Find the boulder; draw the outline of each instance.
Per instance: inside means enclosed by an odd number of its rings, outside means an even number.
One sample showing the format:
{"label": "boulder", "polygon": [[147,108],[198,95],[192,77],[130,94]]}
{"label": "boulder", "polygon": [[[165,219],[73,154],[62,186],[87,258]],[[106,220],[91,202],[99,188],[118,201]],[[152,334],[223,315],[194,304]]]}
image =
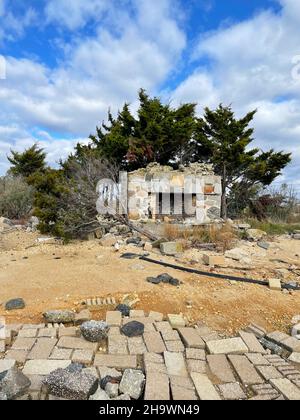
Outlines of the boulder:
{"label": "boulder", "polygon": [[261,230],[257,229],[248,229],[246,232],[246,236],[248,240],[255,241],[255,242],[260,241],[266,236],[267,236],[267,233]]}
{"label": "boulder", "polygon": [[46,322],[51,323],[56,323],[61,324],[70,323],[74,322],[75,318],[75,313],[71,311],[67,310],[52,310],[45,312],[43,315]]}
{"label": "boulder", "polygon": [[0,392],[5,395],[8,400],[12,400],[22,396],[27,392],[31,384],[31,382],[27,376],[26,376],[19,370],[15,367],[14,367],[0,374]]}
{"label": "boulder", "polygon": [[118,397],[119,393],[119,384],[117,383],[108,382],[105,388],[105,391],[110,398],[114,398]]}
{"label": "boulder", "polygon": [[25,308],[25,303],[23,299],[21,298],[15,298],[17,299],[13,299],[7,302],[6,302],[5,306],[5,310],[9,311],[14,310],[20,310]]}
{"label": "boulder", "polygon": [[106,339],[109,331],[109,327],[107,323],[103,321],[89,321],[82,324],[80,329],[83,336],[87,341],[94,342],[99,342],[103,340],[104,339]]}
{"label": "boulder", "polygon": [[121,331],[125,336],[130,337],[138,337],[143,335],[144,334],[145,326],[141,322],[135,321],[133,321],[128,323],[121,328]]}
{"label": "boulder", "polygon": [[48,393],[57,397],[66,399],[71,400],[86,400],[97,391],[98,385],[98,379],[89,372],[71,372],[67,369],[58,369],[51,373],[43,382],[47,389]]}
{"label": "boulder", "polygon": [[143,371],[128,369],[124,372],[120,385],[120,392],[127,395],[136,400],[138,400],[141,396],[143,392],[145,383],[145,375],[141,372]]}

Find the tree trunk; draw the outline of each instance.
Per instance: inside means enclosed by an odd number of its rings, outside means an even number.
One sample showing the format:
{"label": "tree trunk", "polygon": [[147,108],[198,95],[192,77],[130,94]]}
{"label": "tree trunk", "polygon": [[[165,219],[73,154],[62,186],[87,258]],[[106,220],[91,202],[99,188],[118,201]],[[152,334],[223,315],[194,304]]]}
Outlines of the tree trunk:
{"label": "tree trunk", "polygon": [[225,220],[227,220],[227,201],[226,192],[227,186],[226,177],[227,173],[226,172],[226,167],[224,163],[223,167],[222,182],[222,188],[221,207],[221,218]]}

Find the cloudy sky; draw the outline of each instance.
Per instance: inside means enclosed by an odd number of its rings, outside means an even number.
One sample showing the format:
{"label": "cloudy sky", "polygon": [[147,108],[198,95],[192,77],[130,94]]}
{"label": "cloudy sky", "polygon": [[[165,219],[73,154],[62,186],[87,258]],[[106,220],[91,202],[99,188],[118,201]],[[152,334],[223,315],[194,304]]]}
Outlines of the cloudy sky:
{"label": "cloudy sky", "polygon": [[239,116],[257,107],[258,113],[254,121],[256,144],[263,149],[290,150],[293,154],[293,161],[280,180],[295,185],[300,194],[300,0],[54,0],[0,0],[0,78],[0,175],[8,169],[6,156],[11,148],[22,150],[36,141],[47,150],[49,163],[55,165],[60,158],[66,156],[77,141],[86,141],[88,136],[105,117],[109,106],[114,112],[127,100],[135,109],[137,90],[142,87],[174,104],[189,101],[197,102],[199,115],[205,106],[216,107],[218,103],[231,104]]}

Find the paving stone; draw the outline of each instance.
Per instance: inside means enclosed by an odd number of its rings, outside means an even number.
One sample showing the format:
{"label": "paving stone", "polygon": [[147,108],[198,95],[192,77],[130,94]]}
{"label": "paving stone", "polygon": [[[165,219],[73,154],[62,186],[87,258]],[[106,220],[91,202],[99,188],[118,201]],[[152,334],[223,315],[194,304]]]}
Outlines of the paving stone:
{"label": "paving stone", "polygon": [[170,400],[170,391],[169,380],[168,376],[164,374],[154,373],[147,374],[144,399],[147,401],[166,401]]}
{"label": "paving stone", "polygon": [[169,330],[171,331],[162,331],[161,334],[165,342],[166,341],[180,341],[180,337],[177,331],[173,330]]}
{"label": "paving stone", "polygon": [[122,320],[122,316],[121,312],[117,311],[108,311],[106,315],[106,323],[110,326],[121,326]]}
{"label": "paving stone", "polygon": [[[87,309],[85,309],[76,314],[75,315],[75,324],[77,325],[81,325],[81,324],[90,320],[91,320],[92,316],[91,312]],[[98,305],[98,302],[97,303]]]}
{"label": "paving stone", "polygon": [[187,363],[188,370],[191,374],[191,372],[196,372],[204,374],[208,373],[207,372],[207,365],[205,361],[189,359],[188,358]]}
{"label": "paving stone", "polygon": [[273,379],[269,382],[288,400],[300,400],[300,389],[290,381],[287,379]]}
{"label": "paving stone", "polygon": [[230,383],[219,385],[218,384],[218,389],[219,389],[222,396],[225,400],[243,400],[247,399],[247,397],[240,385],[240,384],[236,382],[234,383]]}
{"label": "paving stone", "polygon": [[208,365],[213,375],[220,381],[226,383],[233,383],[235,382],[235,378],[233,372],[229,363],[225,355],[208,355],[207,358]]}
{"label": "paving stone", "polygon": [[42,337],[55,338],[57,337],[57,328],[44,328],[39,330],[38,337]]}
{"label": "paving stone", "polygon": [[45,376],[41,375],[29,375],[27,376],[31,383],[29,390],[28,390],[30,393],[35,392],[41,392],[43,385],[43,381],[45,378]]}
{"label": "paving stone", "polygon": [[131,310],[130,313],[130,317],[133,318],[144,318],[145,316],[145,312],[142,310]]}
{"label": "paving stone", "polygon": [[155,322],[155,327],[157,331],[162,332],[172,331],[173,330],[169,322],[167,321],[163,321],[161,322]]}
{"label": "paving stone", "polygon": [[221,400],[220,396],[216,390],[214,386],[210,380],[206,375],[199,373],[194,372],[190,375],[193,381],[200,400],[214,401],[218,401]]}
{"label": "paving stone", "polygon": [[6,348],[6,345],[5,340],[0,340],[0,354],[5,352]]}
{"label": "paving stone", "polygon": [[281,291],[282,289],[281,280],[279,279],[269,279],[269,286],[270,290],[275,291]]}
{"label": "paving stone", "polygon": [[166,364],[161,364],[150,362],[145,362],[144,365],[145,371],[147,375],[150,373],[156,373],[163,374],[167,375],[167,369],[165,365]]}
{"label": "paving stone", "polygon": [[71,360],[30,360],[26,362],[23,370],[23,374],[27,376],[28,375],[49,375],[49,374],[57,369],[62,368],[62,369],[66,368],[71,364]]}
{"label": "paving stone", "polygon": [[27,357],[28,360],[40,360],[49,358],[49,357],[57,343],[57,339],[49,338],[39,338],[36,342],[36,343],[33,347],[29,353]]}
{"label": "paving stone", "polygon": [[252,323],[245,329],[245,332],[252,333],[256,336],[256,338],[260,339],[264,337],[267,333],[265,329],[260,326],[257,325]]}
{"label": "paving stone", "polygon": [[182,352],[182,354],[185,350],[185,348],[183,344],[180,340],[176,341],[165,341],[165,344],[167,351],[172,352]]}
{"label": "paving stone", "polygon": [[165,345],[160,334],[161,333],[155,332],[144,333],[144,339],[147,349],[150,353],[163,353],[166,349]]}
{"label": "paving stone", "polygon": [[187,377],[173,376],[169,376],[170,384],[172,385],[181,387],[192,390],[195,390],[195,388],[194,384],[192,380],[189,376]]}
{"label": "paving stone", "polygon": [[108,355],[96,354],[94,362],[94,366],[98,366],[109,367],[119,369],[133,369],[137,368],[137,357],[133,355]]}
{"label": "paving stone", "polygon": [[189,348],[188,347],[185,351],[185,355],[187,359],[191,359],[198,360],[206,361],[206,355],[205,350]]}
{"label": "paving stone", "polygon": [[108,333],[108,337],[113,336],[117,336],[115,335],[120,336],[121,334],[120,327],[111,327]]}
{"label": "paving stone", "polygon": [[20,324],[10,325],[10,328],[12,328],[16,330],[16,332],[19,332],[20,330],[31,329],[38,329],[45,328],[45,324],[43,323],[39,324]]}
{"label": "paving stone", "polygon": [[206,345],[210,354],[243,354],[248,352],[248,349],[246,345],[241,338],[230,338],[232,339],[227,339],[212,341],[208,342]]}
{"label": "paving stone", "polygon": [[65,336],[67,337],[61,337],[57,344],[57,347],[64,348],[72,349],[87,350],[97,351],[99,344],[97,343],[92,343],[87,341],[82,338],[71,337]]}
{"label": "paving stone", "polygon": [[244,385],[251,385],[264,383],[264,381],[258,374],[254,367],[250,362],[245,356],[232,355],[228,356],[228,357],[234,368],[237,374]]}
{"label": "paving stone", "polygon": [[135,337],[131,338],[128,338],[128,345],[129,353],[133,355],[142,355],[147,352],[147,350],[144,341],[142,337]]}
{"label": "paving stone", "polygon": [[27,338],[33,338],[37,336],[38,330],[37,328],[33,329],[23,329],[18,333],[18,337]]}
{"label": "paving stone", "polygon": [[91,365],[93,361],[94,356],[94,352],[90,350],[75,350],[72,357],[72,362],[86,365]]}
{"label": "paving stone", "polygon": [[267,352],[266,351],[262,346],[257,339],[254,334],[249,333],[241,331],[240,330],[239,334],[243,341],[244,341],[248,348],[251,353],[257,353],[264,354]]}
{"label": "paving stone", "polygon": [[270,363],[263,355],[255,353],[250,353],[246,354],[246,356],[249,360],[250,362],[256,366],[270,366]]}
{"label": "paving stone", "polygon": [[285,348],[290,352],[300,352],[300,340],[294,337],[290,337],[281,341],[281,345]]}
{"label": "paving stone", "polygon": [[73,351],[72,349],[65,349],[57,348],[55,347],[52,352],[50,359],[59,360],[71,360],[71,358]]}
{"label": "paving stone", "polygon": [[149,362],[149,363],[164,364],[164,357],[162,355],[154,353],[145,353],[144,356],[144,363]]}
{"label": "paving stone", "polygon": [[149,318],[152,318],[154,322],[155,321],[159,321],[157,322],[163,321],[164,315],[161,313],[153,311],[152,310],[149,314]]}
{"label": "paving stone", "polygon": [[12,359],[16,360],[17,363],[24,364],[27,358],[28,352],[29,351],[23,350],[8,350],[6,353],[5,359]]}
{"label": "paving stone", "polygon": [[190,389],[189,389],[179,386],[171,384],[171,388],[172,398],[174,401],[193,401],[198,400],[198,398],[195,391]]}
{"label": "paving stone", "polygon": [[167,318],[170,324],[173,329],[181,328],[186,326],[186,322],[182,315],[173,314],[169,314],[168,313]]}
{"label": "paving stone", "polygon": [[181,337],[186,347],[190,348],[205,349],[205,345],[204,341],[203,341],[195,328],[180,328],[179,331]]}
{"label": "paving stone", "polygon": [[12,346],[12,349],[17,350],[25,350],[30,351],[34,344],[35,344],[36,340],[35,338],[26,338],[18,337]]}
{"label": "paving stone", "polygon": [[300,364],[300,352],[298,353],[295,352],[291,354],[289,358],[289,361],[297,364]]}
{"label": "paving stone", "polygon": [[280,331],[276,331],[271,333],[270,333],[266,335],[266,338],[270,341],[280,346],[282,341],[287,339],[291,337],[287,334]]}
{"label": "paving stone", "polygon": [[16,366],[16,360],[10,359],[1,359],[0,362],[0,374]]}
{"label": "paving stone", "polygon": [[108,350],[109,354],[128,354],[127,342],[127,338],[123,336],[119,335],[121,336],[114,335],[116,336],[110,336],[108,339]]}
{"label": "paving stone", "polygon": [[94,376],[98,378],[99,380],[100,376],[98,369],[95,367],[86,367],[88,368],[84,368],[83,371],[85,373],[89,373]]}
{"label": "paving stone", "polygon": [[79,328],[77,327],[69,327],[67,328],[59,328],[58,331],[58,338],[69,336],[67,337],[80,337],[81,334]]}
{"label": "paving stone", "polygon": [[266,396],[270,398],[268,399],[274,399],[279,397],[279,395],[278,391],[273,388],[269,383],[265,383],[267,384],[257,385],[255,385],[251,386],[251,388],[255,394],[256,394],[259,396]]}
{"label": "paving stone", "polygon": [[271,379],[277,379],[282,378],[282,374],[273,366],[258,366],[256,367],[258,371],[263,377],[266,381],[269,381]]}
{"label": "paving stone", "polygon": [[168,374],[174,376],[179,376],[184,377],[188,376],[188,373],[183,354],[179,353],[175,353],[167,352],[165,350],[164,355],[165,363],[166,365]]}

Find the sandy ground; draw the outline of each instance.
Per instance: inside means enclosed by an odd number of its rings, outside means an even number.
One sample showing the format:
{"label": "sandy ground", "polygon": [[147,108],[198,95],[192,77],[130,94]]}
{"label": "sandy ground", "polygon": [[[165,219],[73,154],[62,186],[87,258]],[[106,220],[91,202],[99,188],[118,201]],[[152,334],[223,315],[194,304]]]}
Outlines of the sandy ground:
{"label": "sandy ground", "polygon": [[[62,309],[67,308],[79,310],[85,298],[114,296],[119,301],[127,293],[136,293],[140,300],[135,309],[154,310],[166,313],[184,313],[191,323],[202,321],[216,330],[231,334],[252,322],[258,323],[270,330],[278,329],[285,330],[290,327],[290,321],[293,316],[300,313],[300,291],[289,294],[271,291],[265,287],[212,279],[204,276],[187,274],[158,266],[139,260],[125,260],[120,258],[121,254],[100,246],[98,241],[90,242],[78,242],[67,245],[52,244],[33,246],[38,235],[20,231],[0,236],[0,315],[5,316],[8,323],[42,322],[42,312],[49,309]],[[273,243],[269,252],[258,250],[256,245],[248,245],[254,255],[254,264],[246,269],[232,262],[231,267],[220,268],[215,271],[260,279],[276,276],[276,270],[292,267],[277,260],[283,258],[296,262],[300,260],[300,242],[289,239],[281,239]],[[153,253],[154,258],[178,264],[189,263],[188,267],[204,270],[210,270],[199,262],[201,253],[188,251],[179,261]],[[167,272],[184,283],[178,288],[168,285],[152,285],[145,280],[149,276],[155,276]],[[12,298],[22,297],[26,303],[26,308],[21,311],[6,312],[3,303]],[[93,318],[102,319],[106,310],[115,308],[106,307],[93,313]],[[287,280],[298,281],[300,277],[296,274],[287,272]],[[139,248],[127,246],[121,252],[140,252]],[[192,309],[187,307],[192,300]]]}

